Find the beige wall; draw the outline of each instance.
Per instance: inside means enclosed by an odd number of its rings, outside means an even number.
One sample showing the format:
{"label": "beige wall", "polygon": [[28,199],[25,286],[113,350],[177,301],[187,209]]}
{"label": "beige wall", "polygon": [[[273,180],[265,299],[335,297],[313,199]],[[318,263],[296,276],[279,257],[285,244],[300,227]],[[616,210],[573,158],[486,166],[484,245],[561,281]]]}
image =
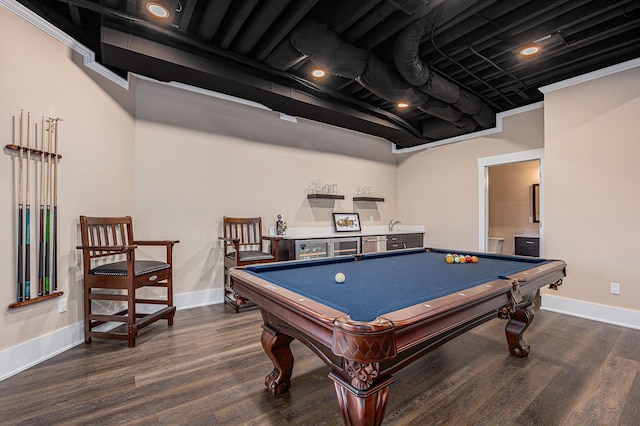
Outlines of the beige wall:
{"label": "beige wall", "polygon": [[[545,252],[547,256],[566,259],[569,273],[561,295],[569,298],[640,311],[640,281],[638,274],[636,255],[640,250],[640,67],[545,94],[545,195],[546,205]],[[609,294],[610,282],[621,283],[621,295],[617,296]]]}
{"label": "beige wall", "polygon": [[515,244],[514,235],[523,234],[524,230],[539,231],[538,223],[533,223],[532,184],[539,183],[540,162],[535,160],[490,167],[488,172],[489,188],[488,194],[489,204],[489,216],[488,220],[490,236],[504,238],[503,245],[501,253],[514,255],[515,251]]}
{"label": "beige wall", "polygon": [[543,147],[543,110],[539,108],[520,114],[504,117],[503,132],[488,136],[457,143],[424,150],[403,156],[398,168],[398,210],[404,223],[424,224],[426,228],[425,244],[432,247],[449,248],[461,250],[478,250],[479,245],[478,166],[478,159],[492,156],[536,149]]}
{"label": "beige wall", "polygon": [[[0,74],[0,132],[4,145],[11,142],[11,116],[29,112],[39,121],[41,117],[60,117],[59,149],[62,159],[59,164],[58,231],[58,268],[59,288],[68,300],[68,311],[58,314],[56,299],[16,309],[7,309],[8,305],[16,301],[16,212],[18,161],[4,152],[0,159],[0,235],[4,236],[0,245],[0,305],[3,309],[0,319],[0,350],[22,343],[80,321],[82,317],[82,293],[77,245],[77,223],[79,214],[118,214],[133,210],[134,201],[132,184],[134,177],[133,137],[134,119],[113,96],[127,100],[127,93],[118,86],[88,72],[86,68],[78,65],[78,58],[66,47],[0,6],[0,57],[3,65]],[[37,240],[32,227],[32,279],[37,276],[35,250]],[[37,293],[32,282],[32,296]]]}
{"label": "beige wall", "polygon": [[[396,215],[396,158],[388,141],[300,119],[296,123],[280,120],[279,113],[247,106],[142,80],[136,84],[136,159],[135,170],[136,216],[142,228],[158,230],[163,238],[178,238],[181,242],[176,248],[176,292],[181,293],[223,287],[221,247],[217,239],[221,234],[222,216],[259,216],[263,218],[265,232],[275,224],[277,214],[283,214],[289,227],[332,227],[331,212],[359,212],[364,226],[383,224]],[[338,184],[338,193],[345,195],[345,200],[329,201],[309,201],[305,192],[310,181],[315,179]],[[384,203],[354,204],[352,200],[358,184],[368,184],[376,196],[385,197]]]}

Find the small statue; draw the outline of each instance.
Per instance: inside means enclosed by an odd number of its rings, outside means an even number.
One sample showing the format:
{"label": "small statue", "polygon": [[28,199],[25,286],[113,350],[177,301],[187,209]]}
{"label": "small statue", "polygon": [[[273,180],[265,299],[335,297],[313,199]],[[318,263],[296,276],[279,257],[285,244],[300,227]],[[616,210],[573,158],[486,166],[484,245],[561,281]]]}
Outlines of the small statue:
{"label": "small statue", "polygon": [[277,235],[284,235],[287,228],[287,225],[282,214],[278,214],[277,216],[276,227],[276,231]]}

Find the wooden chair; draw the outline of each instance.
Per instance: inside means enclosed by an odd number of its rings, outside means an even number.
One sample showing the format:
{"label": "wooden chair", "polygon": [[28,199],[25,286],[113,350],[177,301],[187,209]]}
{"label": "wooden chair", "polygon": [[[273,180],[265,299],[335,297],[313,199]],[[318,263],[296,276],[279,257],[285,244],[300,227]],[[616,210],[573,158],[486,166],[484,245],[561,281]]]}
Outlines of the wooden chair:
{"label": "wooden chair", "polygon": [[252,218],[245,218],[223,217],[223,230],[224,236],[218,238],[224,241],[224,263],[225,285],[224,302],[228,303],[234,307],[237,314],[239,311],[240,307],[245,307],[254,306],[251,302],[235,292],[229,287],[228,276],[229,269],[233,267],[262,263],[267,263],[277,261],[278,245],[279,239],[271,239],[272,243],[269,251],[264,250],[264,242],[262,236],[262,220],[260,217]]}
{"label": "wooden chair", "polygon": [[[166,319],[169,326],[173,325],[174,316],[176,309],[173,303],[172,274],[172,247],[179,241],[139,241],[134,239],[131,217],[113,217],[105,218],[80,216],[80,222],[82,245],[76,247],[83,251],[84,280],[84,317],[85,343],[91,343],[92,337],[128,340],[128,347],[134,347],[138,330],[160,319]],[[166,261],[146,260],[136,260],[136,250],[140,246],[164,246],[166,250]],[[114,301],[119,304],[126,303],[117,313],[93,313],[93,301]],[[143,287],[162,287],[166,289],[166,296],[159,298],[137,298],[136,291]],[[107,331],[97,331],[93,329],[108,322],[124,323],[125,331],[120,327]],[[157,305],[167,306],[150,313],[138,312],[136,304]]]}

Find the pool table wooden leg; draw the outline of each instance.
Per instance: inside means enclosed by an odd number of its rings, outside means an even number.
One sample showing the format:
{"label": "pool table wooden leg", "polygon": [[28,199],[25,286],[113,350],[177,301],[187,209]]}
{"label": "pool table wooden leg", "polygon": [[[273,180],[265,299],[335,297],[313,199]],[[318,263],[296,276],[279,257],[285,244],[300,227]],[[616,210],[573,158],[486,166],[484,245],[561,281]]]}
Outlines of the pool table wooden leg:
{"label": "pool table wooden leg", "polygon": [[329,376],[334,382],[336,394],[345,425],[356,426],[373,426],[380,425],[384,418],[390,385],[394,382],[394,378],[390,376],[385,377],[366,390],[357,390],[335,372],[331,372]]}
{"label": "pool table wooden leg", "polygon": [[274,364],[274,369],[265,379],[265,385],[273,396],[281,395],[287,392],[290,386],[290,382],[294,361],[293,355],[289,345],[294,339],[291,337],[278,332],[263,324],[263,331],[261,341],[264,350]]}
{"label": "pool table wooden leg", "polygon": [[522,336],[525,331],[533,320],[534,316],[531,305],[524,308],[519,309],[509,315],[509,320],[506,326],[505,330],[508,344],[511,354],[517,357],[527,357],[530,351],[530,346],[523,340]]}

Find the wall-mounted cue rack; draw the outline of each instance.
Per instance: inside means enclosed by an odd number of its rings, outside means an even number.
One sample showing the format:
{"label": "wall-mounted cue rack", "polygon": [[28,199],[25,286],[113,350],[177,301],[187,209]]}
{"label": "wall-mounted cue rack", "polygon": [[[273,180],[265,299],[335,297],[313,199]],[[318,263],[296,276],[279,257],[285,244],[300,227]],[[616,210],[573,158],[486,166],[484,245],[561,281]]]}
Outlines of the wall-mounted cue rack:
{"label": "wall-mounted cue rack", "polygon": [[[14,168],[17,175],[14,180],[17,194],[16,247],[16,302],[10,304],[8,308],[18,308],[61,296],[63,292],[58,290],[57,263],[57,223],[58,201],[58,163],[62,157],[59,153],[59,126],[60,118],[42,118],[39,126],[37,121],[32,123],[31,114],[21,111],[19,118],[19,127],[16,133],[16,116],[12,116],[12,143],[5,146],[5,153],[13,157],[14,161],[18,160],[18,165]],[[37,270],[37,292],[35,279],[32,286],[31,272]],[[38,205],[38,211],[32,216],[31,207]],[[31,245],[32,234],[38,245]],[[37,228],[38,234],[34,233],[32,228]],[[32,253],[36,262],[32,262]]]}

